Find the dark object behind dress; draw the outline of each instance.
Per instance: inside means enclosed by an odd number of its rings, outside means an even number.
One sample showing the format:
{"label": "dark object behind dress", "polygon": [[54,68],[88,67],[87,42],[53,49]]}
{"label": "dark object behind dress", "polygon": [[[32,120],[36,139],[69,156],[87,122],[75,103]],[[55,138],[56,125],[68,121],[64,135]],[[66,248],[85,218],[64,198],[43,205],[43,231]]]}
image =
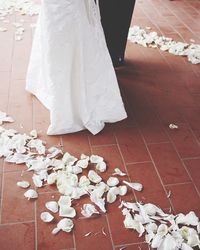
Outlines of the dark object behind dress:
{"label": "dark object behind dress", "polygon": [[135,5],[135,0],[99,0],[101,16],[101,20],[105,35],[107,44],[113,63],[115,67],[122,65],[124,61],[124,55],[127,41],[127,37],[130,24],[134,7]]}

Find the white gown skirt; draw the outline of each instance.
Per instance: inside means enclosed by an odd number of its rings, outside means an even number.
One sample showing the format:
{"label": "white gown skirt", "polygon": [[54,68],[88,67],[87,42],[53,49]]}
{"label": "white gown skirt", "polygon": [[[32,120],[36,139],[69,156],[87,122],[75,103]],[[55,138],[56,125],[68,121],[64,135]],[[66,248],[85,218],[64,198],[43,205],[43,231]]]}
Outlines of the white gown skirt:
{"label": "white gown skirt", "polygon": [[102,130],[105,124],[119,121],[127,117],[119,89],[115,73],[106,44],[104,35],[100,20],[99,8],[93,0],[43,0],[34,37],[27,75],[26,90],[36,96],[41,102],[50,111],[50,125],[46,134],[53,135],[70,133],[88,129],[91,133],[96,134]]}

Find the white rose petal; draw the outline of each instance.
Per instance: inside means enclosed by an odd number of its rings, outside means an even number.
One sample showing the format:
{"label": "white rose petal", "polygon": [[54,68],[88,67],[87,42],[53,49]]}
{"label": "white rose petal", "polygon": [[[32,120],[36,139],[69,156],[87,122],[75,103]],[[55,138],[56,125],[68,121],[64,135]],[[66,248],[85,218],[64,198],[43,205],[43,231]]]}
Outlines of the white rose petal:
{"label": "white rose petal", "polygon": [[48,212],[42,212],[40,216],[41,220],[45,222],[50,222],[55,218]]}

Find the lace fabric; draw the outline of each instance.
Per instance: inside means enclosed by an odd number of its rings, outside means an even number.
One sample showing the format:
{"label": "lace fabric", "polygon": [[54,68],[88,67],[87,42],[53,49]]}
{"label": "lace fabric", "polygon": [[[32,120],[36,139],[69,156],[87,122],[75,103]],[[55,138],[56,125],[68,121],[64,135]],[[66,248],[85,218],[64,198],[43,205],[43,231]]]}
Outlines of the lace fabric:
{"label": "lace fabric", "polygon": [[70,133],[86,129],[95,134],[99,132],[103,129],[105,122],[115,122],[126,118],[126,114],[121,97],[116,77],[108,51],[100,19],[99,2],[95,4],[94,0],[58,0],[44,0],[35,33],[29,65],[27,75],[27,80],[26,89],[33,94],[49,109],[50,115],[50,124],[47,133],[51,135]]}

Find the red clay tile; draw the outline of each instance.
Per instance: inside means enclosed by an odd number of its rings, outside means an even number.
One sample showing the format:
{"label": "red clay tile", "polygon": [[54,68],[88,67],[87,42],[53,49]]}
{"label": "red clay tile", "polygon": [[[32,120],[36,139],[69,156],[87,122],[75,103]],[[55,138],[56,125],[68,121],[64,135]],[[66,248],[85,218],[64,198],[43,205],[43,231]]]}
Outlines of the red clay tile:
{"label": "red clay tile", "polygon": [[9,82],[10,72],[8,71],[1,71],[0,74],[0,110],[5,112],[7,109],[8,102],[9,86]]}
{"label": "red clay tile", "polygon": [[[1,172],[0,175],[0,199],[1,201],[2,193],[2,176],[3,176]],[[0,205],[0,209],[1,211],[1,207]],[[1,212],[0,211],[0,213],[1,213]],[[1,223],[1,222],[0,221],[0,223]]]}
{"label": "red clay tile", "polygon": [[[116,245],[120,245],[133,243],[144,242],[144,237],[138,237],[138,233],[132,230],[130,230],[125,228],[123,223],[124,219],[124,217],[120,208],[117,207],[121,204],[120,203],[119,201],[114,202],[116,203],[110,204],[110,206],[108,208],[108,219],[111,231],[112,237],[115,246]],[[122,200],[126,200],[131,202],[135,202],[134,201],[132,197],[134,197],[129,195],[130,196],[129,198],[127,197],[122,198]]]}
{"label": "red clay tile", "polygon": [[[133,118],[131,107],[128,102],[126,95],[123,93],[121,93],[127,115],[127,118],[122,120],[115,123],[108,124],[105,126],[109,126],[112,131],[113,131],[115,127],[126,127],[131,126],[136,123],[135,122],[134,117]],[[124,77],[121,84],[120,81],[120,76],[118,79],[119,83],[122,87],[123,89],[124,87]],[[116,143],[115,137],[114,139],[114,143]]]}
{"label": "red clay tile", "polygon": [[[144,48],[144,54],[146,59],[147,65],[147,70],[153,72],[154,72],[154,76],[155,74],[155,72],[159,72],[159,73],[168,71],[169,69],[170,71],[170,67],[168,63],[165,59],[157,49],[149,48]],[[147,62],[151,61],[151,63],[150,64]],[[159,35],[159,32],[158,33]]]}
{"label": "red clay tile", "polygon": [[142,243],[140,244],[136,244],[124,245],[124,246],[122,245],[115,248],[116,250],[120,250],[121,249],[124,247],[126,247],[123,249],[128,250],[149,250],[149,248],[148,244]]}
{"label": "red clay tile", "polygon": [[40,194],[40,195],[37,201],[37,230],[38,246],[38,250],[49,249],[55,250],[60,249],[69,249],[74,247],[73,238],[73,234],[72,232],[68,233],[61,231],[56,235],[53,235],[51,232],[56,226],[60,219],[62,219],[58,214],[54,214],[50,212],[55,218],[52,222],[48,223],[43,223],[45,222],[41,221],[40,216],[41,212],[48,211],[46,207],[45,208],[45,203],[48,201],[58,201],[60,194],[55,194],[50,193],[46,194]]}
{"label": "red clay tile", "polygon": [[125,162],[128,163],[138,162],[147,161],[149,160],[149,156],[146,148],[141,136],[138,131],[136,127],[131,127],[127,128],[120,128],[116,129],[116,135],[120,149],[124,158]]}
{"label": "red clay tile", "polygon": [[[36,97],[31,95],[31,94],[28,93],[26,94],[32,96],[33,100],[33,104],[34,122],[34,127],[38,129],[39,130],[44,133],[47,129],[50,122],[49,112],[40,102]],[[44,128],[44,132],[43,130]]]}
{"label": "red clay tile", "polygon": [[[76,246],[76,249],[80,250],[84,250],[91,249],[91,247],[96,250],[100,250],[102,249],[109,250],[113,248],[112,245],[111,237],[109,231],[106,216],[102,215],[101,217],[92,218],[84,219],[80,219],[76,221],[75,230],[74,230]],[[90,231],[91,233],[89,236],[85,237],[85,234],[89,233]],[[103,234],[102,230],[104,231],[106,235]]]}
{"label": "red clay tile", "polygon": [[165,192],[160,180],[152,163],[141,163],[139,164],[131,164],[127,166],[128,172],[132,182],[138,182],[142,184],[144,188],[141,192],[139,192],[135,191],[135,194],[138,200],[143,202],[146,203],[150,202],[160,206],[163,208],[167,208],[171,206],[170,205],[165,193]]}
{"label": "red clay tile", "polygon": [[185,117],[191,128],[198,140],[200,139],[200,130],[199,126],[200,122],[200,107],[196,107],[192,108],[184,108],[182,111],[183,116]]}
{"label": "red clay tile", "polygon": [[63,135],[62,138],[64,149],[65,152],[68,152],[73,155],[77,157],[81,157],[79,156],[83,153],[87,155],[89,155],[91,154],[91,150],[89,145],[88,136],[86,131],[82,131],[76,133]]}
{"label": "red clay tile", "polygon": [[126,170],[123,163],[118,147],[114,145],[110,146],[106,146],[94,147],[92,149],[92,154],[98,155],[102,156],[107,164],[107,171],[103,173],[101,173],[101,176],[104,177],[110,176],[114,173],[114,169],[116,168],[120,168],[122,170],[120,171],[126,172]]}
{"label": "red clay tile", "polygon": [[198,108],[200,105],[200,100],[199,102],[200,98],[200,95],[198,94],[194,94],[193,97],[197,105]]}
{"label": "red clay tile", "polygon": [[167,186],[167,189],[171,191],[171,196],[170,198],[172,202],[176,213],[187,213],[191,211],[193,211],[198,215],[196,216],[200,216],[200,200],[199,196],[196,191],[192,183],[188,183],[188,184],[177,185]]}
{"label": "red clay tile", "polygon": [[0,225],[0,242],[1,250],[21,249],[22,250],[31,250],[35,249],[35,227],[34,223],[18,223],[20,224]]}
{"label": "red clay tile", "polygon": [[181,123],[177,124],[179,127],[179,129],[171,130],[172,129],[167,129],[167,133],[168,133],[178,152],[180,154],[181,158],[193,157],[197,157],[200,156],[200,146],[196,139],[190,130],[190,129],[187,124],[184,123],[180,124]]}
{"label": "red clay tile", "polygon": [[148,143],[152,143],[165,142],[169,140],[161,125],[159,120],[155,114],[150,108],[144,107],[137,107],[134,111],[133,113],[139,124],[139,128],[147,144]]}
{"label": "red clay tile", "polygon": [[49,185],[45,182],[44,186],[43,186],[39,188],[37,188],[37,192],[40,194],[47,193],[52,193],[53,196],[55,192],[56,194],[58,191],[58,190],[55,184]]}
{"label": "red clay tile", "polygon": [[[81,213],[83,205],[86,204],[90,204],[92,203],[89,196],[87,195],[83,196],[82,195],[81,199],[75,200],[73,200],[73,204],[72,202],[74,208],[76,209],[77,218],[78,222],[80,218],[85,218]],[[97,218],[95,217],[99,217],[99,215],[98,214],[95,214],[91,217]],[[97,209],[101,214],[101,212],[97,207]],[[103,215],[103,212],[102,213]]]}
{"label": "red clay tile", "polygon": [[190,179],[182,163],[173,147],[174,146],[170,143],[165,143],[161,144],[153,144],[148,146],[149,149],[158,171],[164,184],[168,184],[181,183],[185,182],[190,181]]}
{"label": "red clay tile", "polygon": [[[24,22],[23,26],[25,27],[26,31],[26,32],[23,38],[20,42],[15,41],[14,46],[12,62],[12,73],[11,75],[12,79],[26,79],[27,70],[28,66],[29,59],[31,48],[32,37],[31,33],[30,24]],[[23,50],[23,54],[22,52]]]}
{"label": "red clay tile", "polygon": [[4,172],[16,172],[18,171],[22,173],[22,174],[26,174],[24,172],[24,170],[28,169],[27,168],[25,164],[16,164],[12,163],[4,162]]}
{"label": "red clay tile", "polygon": [[184,162],[191,176],[194,183],[198,189],[200,193],[200,180],[199,182],[200,178],[200,159],[192,159],[190,160],[185,160]]}
{"label": "red clay tile", "polygon": [[168,104],[168,108],[170,111],[169,107],[171,106],[179,108],[180,107],[195,107],[196,105],[195,101],[191,94],[185,86],[180,86],[176,85],[176,87],[170,90],[170,85],[168,82],[165,86],[166,89],[160,89],[162,90],[156,89],[155,91],[150,93],[148,97],[149,101],[149,105],[158,106],[158,107],[161,106],[161,108],[164,104]]}
{"label": "red clay tile", "polygon": [[0,71],[11,71],[12,59],[13,40],[13,34],[11,30],[8,32],[1,32],[0,37],[0,50],[1,58],[4,58],[4,60],[0,60]]}
{"label": "red clay tile", "polygon": [[[147,162],[140,164],[128,164],[129,173],[132,180],[141,182],[144,186],[144,192],[135,192],[137,199],[146,202],[153,202],[166,209],[170,206],[164,190],[146,149],[145,144],[149,147],[156,164],[156,168],[165,184],[190,181],[181,162],[170,143],[156,145],[150,144],[171,141],[182,158],[193,157],[199,157],[199,110],[200,106],[199,89],[199,65],[193,65],[185,58],[176,56],[154,49],[147,48],[128,42],[126,52],[125,65],[116,71],[124,103],[128,114],[128,118],[115,124],[107,124],[104,130],[97,136],[93,136],[85,131],[67,136],[47,136],[46,131],[49,125],[49,113],[36,98],[25,92],[25,78],[30,52],[33,31],[28,28],[30,23],[34,23],[37,17],[24,17],[25,21],[26,32],[22,41],[16,43],[13,38],[15,28],[6,23],[8,31],[4,33],[0,32],[0,55],[5,59],[0,61],[0,110],[6,111],[17,121],[4,126],[15,128],[21,133],[28,132],[35,127],[39,133],[39,138],[47,142],[47,147],[60,145],[63,140],[65,150],[79,157],[81,153],[91,154],[91,153],[102,155],[108,164],[108,172],[102,174],[105,181],[113,172],[115,167],[119,167],[122,171],[126,170],[119,152],[119,147],[126,163]],[[75,239],[73,234],[68,234],[61,232],[56,236],[51,235],[53,224],[45,224],[40,221],[39,214],[44,208],[45,200],[58,197],[55,186],[47,186],[37,190],[40,194],[37,204],[38,223],[38,249],[82,249],[86,248],[101,249],[118,249],[125,244],[126,249],[136,250],[140,248],[148,249],[146,244],[136,244],[145,240],[142,238],[138,238],[138,234],[124,229],[122,212],[117,207],[119,198],[116,203],[107,206],[108,214],[99,218],[95,216],[89,220],[79,219],[82,204],[90,201],[88,197],[72,202],[77,210],[77,216],[75,220]],[[150,1],[136,1],[132,24],[144,27],[149,26],[160,35],[164,34],[178,41],[189,41],[192,37],[198,44],[200,41],[199,13],[200,5],[198,0],[182,1]],[[34,220],[33,203],[23,200],[23,191],[15,186],[18,179],[26,179],[31,177],[32,173],[24,174],[23,178],[20,175],[25,166],[18,166],[6,163],[4,167],[4,177],[2,223],[26,220]],[[199,210],[199,197],[192,183],[192,179],[196,188],[200,190],[198,170],[199,159],[191,159],[184,162],[192,178],[190,183],[182,185],[166,185],[167,189],[172,191],[171,199],[176,211],[188,211],[194,209]],[[2,250],[16,248],[30,250],[35,249],[34,228],[34,223],[25,224],[5,225],[0,225],[0,242]],[[91,227],[98,231],[98,228],[105,227],[107,235],[99,234],[95,236],[83,237],[84,229],[90,230]],[[167,127],[171,123],[178,124],[179,130],[172,131]],[[16,14],[10,17],[10,22],[18,21],[20,15]],[[114,130],[120,145],[116,145]],[[30,232],[28,239],[26,228],[28,224]],[[125,199],[133,198],[131,191]],[[2,171],[2,162],[0,158],[0,176]],[[111,232],[109,235],[107,215]],[[115,144],[112,146],[101,146],[101,145]],[[115,246],[112,246],[111,235]],[[92,164],[88,169],[94,168]],[[13,203],[19,205],[14,207]],[[100,240],[102,244],[97,245]]]}
{"label": "red clay tile", "polygon": [[200,81],[200,77],[197,76],[193,73],[195,72],[189,72],[186,74],[180,74],[180,78],[182,79],[182,82],[185,82],[188,89],[189,89],[190,93],[197,94],[200,92],[200,87],[199,83]]}
{"label": "red clay tile", "polygon": [[3,187],[3,191],[2,214],[2,223],[10,223],[19,222],[30,221],[34,219],[34,201],[30,200],[29,201],[25,198],[23,194],[27,191],[26,190],[19,187],[15,184],[19,181],[23,180],[27,180],[31,182],[31,178],[32,174],[30,173],[26,174],[26,177],[21,177],[21,172],[7,172],[9,173],[4,173]]}
{"label": "red clay tile", "polygon": [[[195,75],[196,75],[199,79],[200,75],[198,64],[197,65],[193,65],[192,63],[191,68]],[[200,36],[200,31],[198,34],[198,39]],[[200,44],[200,40],[199,38],[199,42]]]}
{"label": "red clay tile", "polygon": [[0,173],[3,172],[3,166],[4,162],[3,159],[0,159]]}
{"label": "red clay tile", "polygon": [[[47,148],[53,146],[57,146],[61,145],[61,136],[48,136],[46,133],[47,130],[50,123],[49,112],[33,95],[33,118],[34,116],[33,123],[33,128],[37,130],[38,132],[39,138],[47,143],[46,146]],[[28,93],[27,95],[29,95]]]}
{"label": "red clay tile", "polygon": [[[0,175],[0,198],[1,200],[2,192],[1,194],[2,188],[2,176],[3,176],[1,172]],[[0,208],[1,210],[1,206]]]}
{"label": "red clay tile", "polygon": [[13,128],[22,133],[28,133],[32,130],[33,122],[32,103],[32,99],[30,95],[27,95],[24,88],[22,88],[24,81],[18,80],[13,80],[11,84],[10,90],[10,94],[8,107],[8,111],[9,115],[13,117],[15,121],[16,122],[7,125],[7,127],[9,127]]}
{"label": "red clay tile", "polygon": [[159,115],[161,122],[164,128],[168,129],[169,124],[173,123],[174,124],[183,123],[185,121],[183,116],[182,115],[181,111],[176,107],[175,109],[174,106],[169,103],[162,103],[159,107],[158,104],[155,108],[155,109]]}
{"label": "red clay tile", "polygon": [[183,88],[178,88],[170,92],[170,93],[167,99],[166,98],[167,103],[170,103],[174,105],[174,106],[181,107],[196,107],[196,104],[194,99],[190,92],[185,87]]}
{"label": "red clay tile", "polygon": [[90,143],[92,146],[95,145],[101,145],[112,144],[116,144],[116,141],[114,136],[112,127],[108,125],[106,125],[106,126],[99,134],[95,135],[89,134],[89,139]]}
{"label": "red clay tile", "polygon": [[[166,52],[165,55],[165,57],[172,70],[176,72],[186,72],[191,71],[190,65],[188,68],[188,63],[189,63],[186,58],[180,57],[182,56],[177,56],[168,54],[168,52]],[[180,42],[183,40],[181,39],[177,39],[174,41]],[[174,35],[170,34],[170,38],[171,36],[174,40]]]}

